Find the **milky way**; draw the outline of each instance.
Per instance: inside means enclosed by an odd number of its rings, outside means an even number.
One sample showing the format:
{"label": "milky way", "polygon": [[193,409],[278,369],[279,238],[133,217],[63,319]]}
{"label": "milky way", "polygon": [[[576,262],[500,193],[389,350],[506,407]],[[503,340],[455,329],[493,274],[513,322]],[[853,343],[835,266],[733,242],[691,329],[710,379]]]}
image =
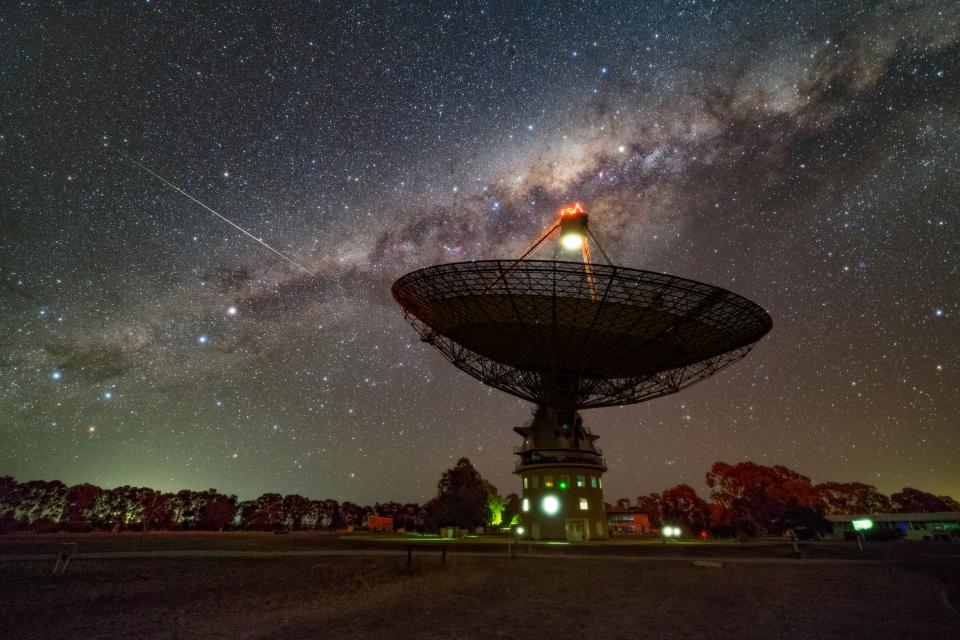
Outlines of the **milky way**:
{"label": "milky way", "polygon": [[[247,497],[271,490],[362,502],[429,499],[441,471],[465,455],[504,492],[518,490],[510,451],[531,407],[462,375],[417,338],[388,294],[391,281],[412,269],[440,262],[514,256],[554,220],[558,206],[579,199],[616,263],[703,280],[749,297],[770,311],[775,327],[748,358],[705,383],[645,405],[585,412],[607,455],[607,498],[640,495],[685,481],[699,487],[714,459],[784,464],[820,480],[860,480],[890,491],[906,486],[960,495],[960,286],[960,173],[960,7],[955,3],[595,3],[279,3],[179,3],[155,1],[67,4],[25,3],[0,9],[0,56],[0,474],[109,485],[140,484],[166,490],[213,487]],[[139,161],[317,274],[307,275],[137,168]]]}

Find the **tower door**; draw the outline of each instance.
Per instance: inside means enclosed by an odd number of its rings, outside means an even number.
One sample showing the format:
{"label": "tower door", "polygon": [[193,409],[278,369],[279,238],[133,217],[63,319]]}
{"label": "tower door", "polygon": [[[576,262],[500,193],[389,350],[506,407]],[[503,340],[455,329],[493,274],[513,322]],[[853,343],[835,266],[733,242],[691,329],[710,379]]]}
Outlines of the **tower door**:
{"label": "tower door", "polygon": [[581,541],[584,539],[583,520],[566,520],[565,523],[566,539],[569,541]]}

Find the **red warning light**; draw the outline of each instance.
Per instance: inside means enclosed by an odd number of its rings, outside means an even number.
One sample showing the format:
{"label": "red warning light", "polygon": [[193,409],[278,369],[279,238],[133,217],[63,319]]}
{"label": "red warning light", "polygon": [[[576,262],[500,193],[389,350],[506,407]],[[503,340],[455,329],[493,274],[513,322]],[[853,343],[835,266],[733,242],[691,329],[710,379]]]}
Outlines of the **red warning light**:
{"label": "red warning light", "polygon": [[576,202],[573,206],[565,207],[560,209],[560,217],[579,214],[583,214],[584,210],[582,205],[580,202]]}
{"label": "red warning light", "polygon": [[708,539],[709,534],[707,530],[700,530],[699,535],[704,541]]}

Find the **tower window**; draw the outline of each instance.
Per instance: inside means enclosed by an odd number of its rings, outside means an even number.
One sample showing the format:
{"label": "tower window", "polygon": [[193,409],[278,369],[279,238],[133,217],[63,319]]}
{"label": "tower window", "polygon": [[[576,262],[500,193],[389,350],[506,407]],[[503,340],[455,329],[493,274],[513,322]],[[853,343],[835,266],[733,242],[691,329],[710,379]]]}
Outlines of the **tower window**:
{"label": "tower window", "polygon": [[532,482],[532,488],[536,489],[539,488],[539,478],[538,476],[534,476],[531,478]]}
{"label": "tower window", "polygon": [[602,478],[598,478],[598,485],[601,490],[603,487]]}
{"label": "tower window", "polygon": [[523,487],[524,489],[528,489],[529,487],[529,479],[528,477],[524,477],[523,480]]}
{"label": "tower window", "polygon": [[551,488],[554,486],[553,477],[552,475],[546,475],[544,478],[544,486],[547,488]]}
{"label": "tower window", "polygon": [[585,487],[585,476],[581,475],[578,475],[576,480],[577,484],[576,487],[581,488]]}
{"label": "tower window", "polygon": [[592,476],[590,477],[591,483],[591,488],[597,488],[597,478],[596,476]]}
{"label": "tower window", "polygon": [[528,512],[530,508],[529,499],[527,498],[523,498],[522,503],[522,511],[527,512]]}
{"label": "tower window", "polygon": [[561,475],[560,478],[558,487],[561,489],[567,489],[569,486],[569,475]]}
{"label": "tower window", "polygon": [[580,510],[588,510],[589,508],[589,503],[587,498],[580,498],[579,501],[579,506]]}

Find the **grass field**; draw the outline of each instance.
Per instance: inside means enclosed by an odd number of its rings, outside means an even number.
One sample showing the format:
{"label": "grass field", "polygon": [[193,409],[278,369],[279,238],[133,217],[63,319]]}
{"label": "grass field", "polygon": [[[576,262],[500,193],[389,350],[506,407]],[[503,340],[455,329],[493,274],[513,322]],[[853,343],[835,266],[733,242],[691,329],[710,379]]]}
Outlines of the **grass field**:
{"label": "grass field", "polygon": [[[808,559],[792,560],[769,555],[771,545],[544,545],[510,560],[504,544],[480,539],[452,546],[445,566],[437,553],[416,552],[409,568],[404,555],[270,557],[264,552],[402,551],[403,540],[357,536],[338,540],[336,536],[239,534],[219,535],[158,534],[146,536],[0,536],[0,635],[4,638],[329,638],[333,637],[374,638],[869,638],[960,637],[960,617],[951,610],[949,598],[957,598],[960,549],[951,545],[925,547],[884,544],[867,562],[814,557],[813,547],[804,547]],[[15,559],[17,555],[54,552],[62,540],[79,541],[83,551],[217,551],[252,552],[248,558],[115,557],[92,559],[77,555],[64,577],[51,577],[52,560]],[[688,557],[725,557],[722,568],[694,566]],[[537,554],[548,549],[558,557]],[[850,545],[839,547],[849,556]]]}

